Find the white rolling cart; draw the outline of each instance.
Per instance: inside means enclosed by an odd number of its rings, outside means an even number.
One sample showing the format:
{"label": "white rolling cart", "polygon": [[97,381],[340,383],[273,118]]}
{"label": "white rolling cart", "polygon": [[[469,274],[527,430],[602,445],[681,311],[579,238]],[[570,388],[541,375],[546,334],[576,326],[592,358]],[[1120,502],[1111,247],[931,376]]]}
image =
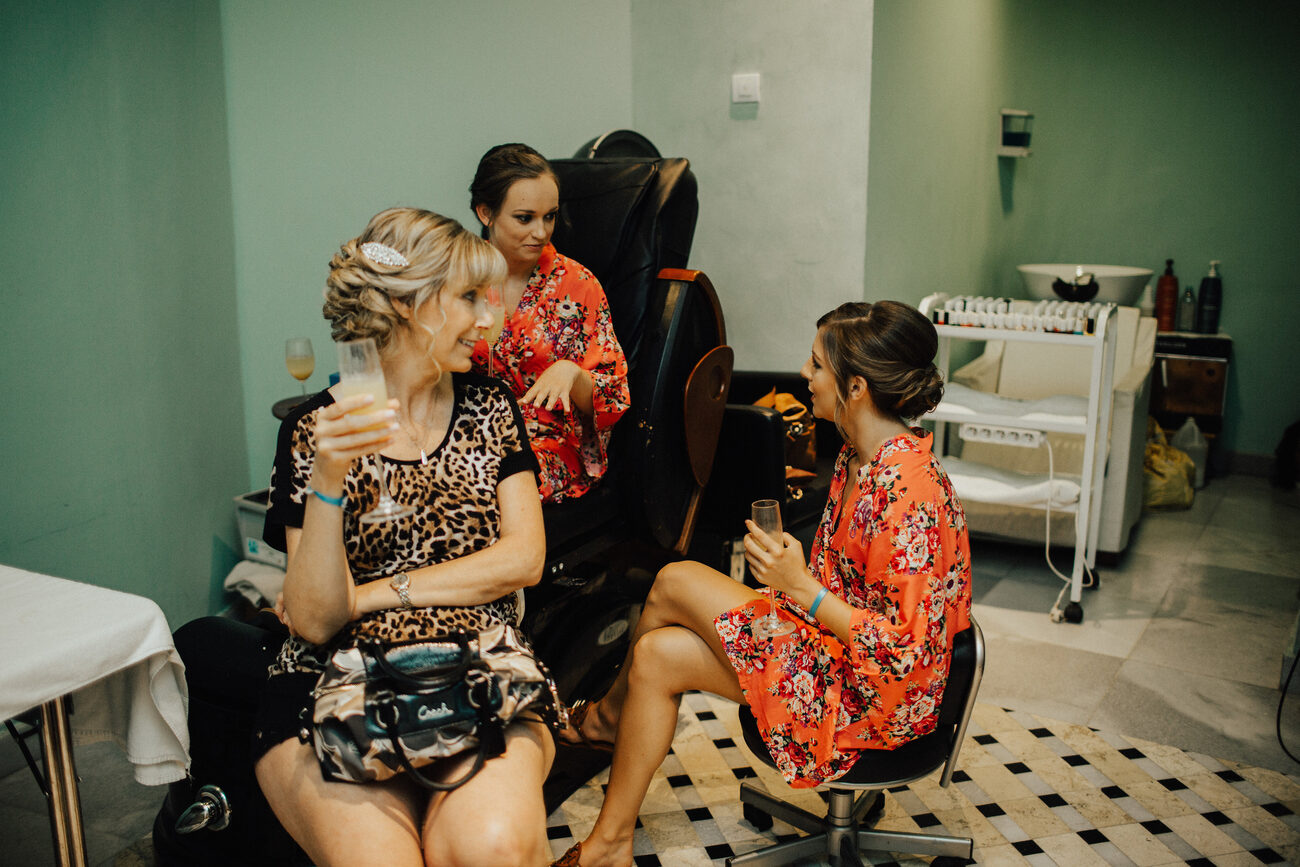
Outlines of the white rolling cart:
{"label": "white rolling cart", "polygon": [[[1082,593],[1084,573],[1095,569],[1102,487],[1107,456],[1116,342],[1113,305],[1100,305],[1089,333],[1063,333],[1034,329],[1033,324],[1013,323],[1014,316],[946,316],[972,324],[936,324],[939,340],[936,365],[949,383],[952,341],[1025,341],[1087,348],[1090,367],[1089,387],[1084,411],[1084,399],[1076,397],[1079,413],[1025,413],[1026,402],[981,393],[975,410],[946,399],[927,418],[935,423],[935,450],[942,463],[947,455],[948,425],[956,424],[962,438],[992,440],[1009,445],[1040,446],[1049,431],[1083,436],[1083,461],[1076,504],[1074,559],[1069,584],[1069,603],[1063,610],[1054,605],[1052,618],[1077,623],[1082,621]],[[934,322],[953,298],[945,293],[935,293],[922,300],[919,310]],[[961,485],[955,478],[954,485],[960,498],[967,499]],[[1047,484],[1049,499],[1054,489]],[[1031,306],[1033,302],[1014,302]]]}

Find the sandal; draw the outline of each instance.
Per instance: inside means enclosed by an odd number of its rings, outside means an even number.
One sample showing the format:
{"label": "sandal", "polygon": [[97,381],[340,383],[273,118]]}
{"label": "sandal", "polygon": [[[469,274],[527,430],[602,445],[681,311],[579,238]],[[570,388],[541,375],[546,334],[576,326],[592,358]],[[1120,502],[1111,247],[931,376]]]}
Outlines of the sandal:
{"label": "sandal", "polygon": [[553,862],[551,867],[580,867],[581,842],[579,842],[570,847],[561,858]]}
{"label": "sandal", "polygon": [[[614,752],[614,744],[609,741],[588,738],[583,731],[582,727],[587,714],[593,706],[587,699],[579,699],[568,709],[569,726],[578,737],[578,741],[570,741],[562,739],[567,745],[587,748],[610,753]],[[565,863],[578,864],[575,854],[575,860]]]}

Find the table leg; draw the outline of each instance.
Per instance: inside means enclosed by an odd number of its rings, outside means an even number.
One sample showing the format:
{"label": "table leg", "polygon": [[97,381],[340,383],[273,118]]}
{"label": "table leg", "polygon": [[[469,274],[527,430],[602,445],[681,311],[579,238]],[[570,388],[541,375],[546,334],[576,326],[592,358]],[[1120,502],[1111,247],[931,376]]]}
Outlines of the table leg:
{"label": "table leg", "polygon": [[41,705],[42,724],[41,734],[49,797],[49,806],[56,864],[60,867],[85,867],[87,862],[82,818],[72,745],[68,709],[68,700],[66,696]]}

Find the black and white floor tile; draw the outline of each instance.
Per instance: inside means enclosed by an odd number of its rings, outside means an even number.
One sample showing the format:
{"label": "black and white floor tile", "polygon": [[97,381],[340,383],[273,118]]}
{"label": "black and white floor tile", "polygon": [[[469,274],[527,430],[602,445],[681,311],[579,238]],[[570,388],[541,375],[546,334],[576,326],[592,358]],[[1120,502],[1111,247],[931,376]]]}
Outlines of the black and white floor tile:
{"label": "black and white floor tile", "polygon": [[[976,863],[1071,867],[1078,865],[1197,865],[1300,864],[1300,777],[1240,764],[982,704],[976,710],[952,786],[942,789],[933,778],[889,792],[879,828],[972,836]],[[798,832],[778,821],[770,832],[759,832],[742,819],[738,793],[739,781],[755,778],[771,791],[811,811],[821,812],[824,804],[814,791],[788,789],[777,773],[753,758],[743,746],[734,703],[698,693],[684,698],[672,754],[655,777],[641,812],[634,849],[637,867],[721,864],[727,857],[756,849]],[[593,778],[549,817],[549,837],[556,857],[587,834],[599,809],[608,772]],[[923,865],[926,860],[900,854],[872,853],[874,865]]]}

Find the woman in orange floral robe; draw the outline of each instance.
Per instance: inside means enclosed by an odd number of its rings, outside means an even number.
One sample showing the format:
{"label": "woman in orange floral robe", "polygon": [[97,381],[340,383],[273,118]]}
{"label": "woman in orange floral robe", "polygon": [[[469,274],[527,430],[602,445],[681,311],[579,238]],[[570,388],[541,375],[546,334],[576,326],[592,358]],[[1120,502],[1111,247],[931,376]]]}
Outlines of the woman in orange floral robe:
{"label": "woman in orange floral robe", "polygon": [[773,589],[778,617],[794,629],[773,639],[755,630],[755,621],[770,609],[766,598],[701,563],[672,563],[659,572],[635,631],[629,656],[610,691],[598,703],[575,705],[568,740],[614,746],[614,756],[606,798],[590,836],[556,863],[563,865],[631,865],[635,821],[649,781],[670,748],[682,691],[705,690],[749,704],[782,775],[794,787],[812,787],[845,774],[864,750],[891,749],[934,730],[947,679],[954,636],[970,624],[970,557],[965,515],[942,468],[931,451],[931,435],[904,422],[930,411],[942,398],[942,379],[933,364],[938,339],[932,324],[907,304],[886,301],[845,303],[819,320],[811,356],[800,373],[808,380],[814,416],[835,421],[845,438],[809,563],[793,535],[775,540],[747,521],[746,558],[758,580]]}
{"label": "woman in orange floral robe", "polygon": [[550,240],[558,210],[558,185],[553,170],[540,154],[523,144],[507,144],[490,149],[480,162],[471,190],[471,203],[487,237],[506,258],[509,273],[503,287],[505,322],[494,342],[480,341],[473,350],[474,371],[503,378],[518,401],[540,469],[539,488],[543,502],[556,502],[584,495],[604,474],[608,466],[607,449],[613,425],[630,406],[626,359],[614,332],[608,303],[598,280],[582,265],[557,252]]}

